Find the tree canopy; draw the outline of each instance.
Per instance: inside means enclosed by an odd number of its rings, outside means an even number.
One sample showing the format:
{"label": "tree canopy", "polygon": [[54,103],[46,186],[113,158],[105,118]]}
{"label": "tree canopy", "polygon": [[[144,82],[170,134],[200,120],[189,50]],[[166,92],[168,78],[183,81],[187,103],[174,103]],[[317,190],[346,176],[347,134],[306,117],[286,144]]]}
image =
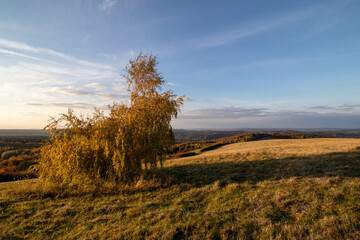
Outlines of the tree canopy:
{"label": "tree canopy", "polygon": [[139,178],[144,172],[153,170],[162,164],[168,148],[174,143],[174,135],[170,123],[172,118],[176,118],[184,99],[175,95],[172,90],[162,91],[161,87],[165,82],[162,76],[157,69],[157,60],[155,56],[140,53],[134,60],[130,60],[129,64],[126,68],[126,78],[131,99],[127,102],[115,103],[109,106],[109,115],[105,115],[103,111],[95,109],[92,116],[78,116],[70,109],[58,118],[51,118],[50,123],[44,128],[50,131],[50,141],[42,146],[39,162],[39,172],[41,180],[65,185],[97,179],[102,179],[119,182],[133,181]]}

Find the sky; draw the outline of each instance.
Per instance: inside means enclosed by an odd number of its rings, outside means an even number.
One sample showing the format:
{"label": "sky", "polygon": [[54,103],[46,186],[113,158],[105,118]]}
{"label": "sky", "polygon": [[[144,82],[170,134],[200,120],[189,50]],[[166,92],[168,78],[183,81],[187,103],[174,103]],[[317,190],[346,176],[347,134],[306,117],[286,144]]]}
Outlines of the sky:
{"label": "sky", "polygon": [[126,65],[141,52],[155,54],[159,62],[158,68],[167,82],[163,89],[172,89],[178,96],[185,95],[185,103],[178,118],[172,121],[173,128],[183,129],[270,128],[360,128],[360,0],[292,1],[278,0],[220,1],[206,0],[202,1],[138,0],[65,0],[61,1],[31,0],[1,0],[0,5],[0,129],[37,129],[45,126],[51,116],[57,116],[72,107],[78,114],[91,114],[94,106],[105,110],[110,103],[125,101],[129,98],[123,76]]}

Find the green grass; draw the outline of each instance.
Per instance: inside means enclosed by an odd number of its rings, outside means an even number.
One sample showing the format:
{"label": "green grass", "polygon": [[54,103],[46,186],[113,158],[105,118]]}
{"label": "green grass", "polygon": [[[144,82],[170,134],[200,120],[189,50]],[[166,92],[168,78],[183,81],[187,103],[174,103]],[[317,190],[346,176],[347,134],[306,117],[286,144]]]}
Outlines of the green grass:
{"label": "green grass", "polygon": [[[108,184],[99,187],[87,186],[59,191],[54,188],[42,188],[37,180],[27,180],[0,184],[0,239],[185,239],[360,239],[360,150],[355,148],[325,153],[319,150],[319,154],[303,155],[303,151],[307,143],[299,146],[299,153],[274,153],[263,148],[253,151],[239,153],[210,155],[171,160],[159,172],[161,179],[150,181],[141,181],[132,186],[116,186]],[[258,147],[267,142],[263,141],[253,145]],[[284,152],[289,145],[283,144]]]}

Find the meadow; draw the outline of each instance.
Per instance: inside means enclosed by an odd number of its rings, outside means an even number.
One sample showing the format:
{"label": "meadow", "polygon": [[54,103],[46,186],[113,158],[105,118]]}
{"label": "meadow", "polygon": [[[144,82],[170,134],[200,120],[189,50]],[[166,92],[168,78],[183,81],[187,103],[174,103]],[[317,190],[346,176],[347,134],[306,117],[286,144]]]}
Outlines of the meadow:
{"label": "meadow", "polygon": [[133,185],[100,184],[96,186],[80,186],[64,189],[58,189],[54,186],[42,186],[37,179],[0,183],[0,239],[205,239],[360,239],[360,139],[317,138],[313,139],[287,139],[265,140],[228,144],[187,157],[168,159],[154,178],[139,181]]}

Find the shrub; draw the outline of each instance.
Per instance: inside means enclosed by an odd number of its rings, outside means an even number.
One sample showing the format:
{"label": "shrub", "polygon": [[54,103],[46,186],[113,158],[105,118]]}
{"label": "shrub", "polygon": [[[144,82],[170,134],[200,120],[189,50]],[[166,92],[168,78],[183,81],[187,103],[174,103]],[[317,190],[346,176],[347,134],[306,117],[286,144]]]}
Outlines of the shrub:
{"label": "shrub", "polygon": [[20,154],[18,150],[14,150],[10,151],[6,151],[1,154],[1,160],[4,160],[9,159],[9,158],[18,156]]}
{"label": "shrub", "polygon": [[161,86],[165,82],[156,67],[158,63],[155,56],[140,54],[136,59],[132,60],[126,69],[127,75],[125,76],[130,94],[130,101],[126,103],[115,103],[109,107],[110,112],[107,117],[100,109],[95,109],[94,115],[86,117],[82,116],[77,117],[70,108],[66,114],[62,114],[60,118],[51,118],[50,124],[45,127],[50,133],[50,141],[41,147],[38,167],[41,180],[67,185],[86,182],[96,179],[102,179],[119,182],[135,181],[146,171],[154,170],[162,161],[168,149],[175,141],[170,122],[172,118],[176,117],[183,101],[183,97],[178,97],[171,91],[161,92]]}

